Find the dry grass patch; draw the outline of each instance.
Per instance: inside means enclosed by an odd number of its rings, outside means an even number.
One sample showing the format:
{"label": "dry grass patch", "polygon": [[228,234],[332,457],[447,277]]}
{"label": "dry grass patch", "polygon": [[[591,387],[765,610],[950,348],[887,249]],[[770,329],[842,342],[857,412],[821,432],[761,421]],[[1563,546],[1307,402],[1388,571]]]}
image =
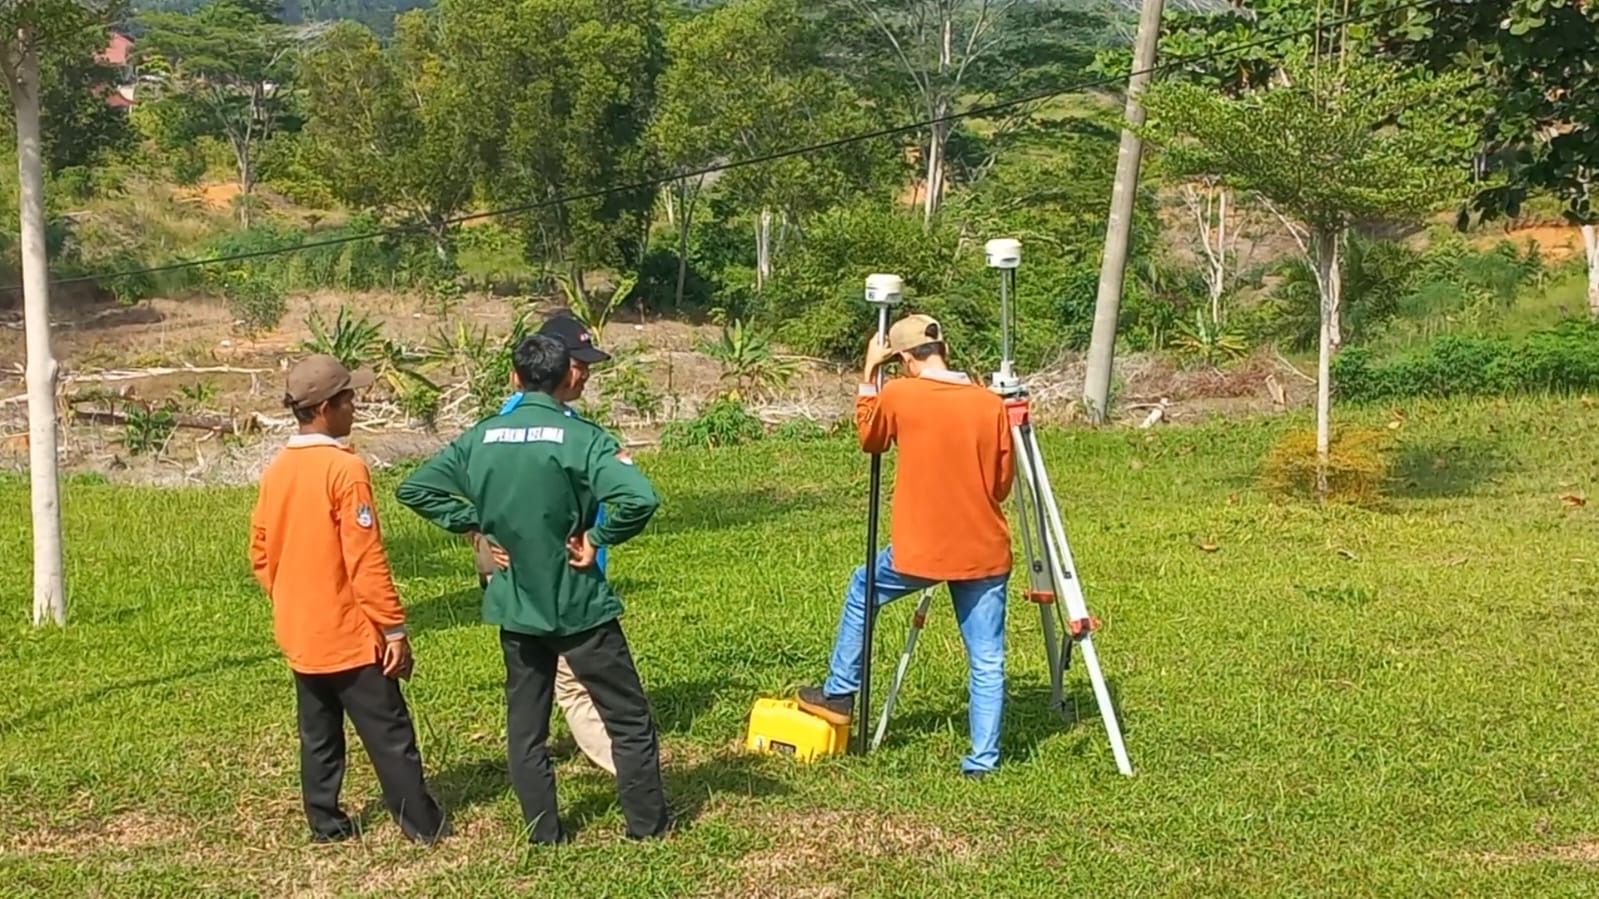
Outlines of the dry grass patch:
{"label": "dry grass patch", "polygon": [[992,849],[988,835],[952,831],[914,814],[832,809],[809,812],[766,812],[758,822],[750,822],[751,829],[770,835],[770,846],[746,854],[733,864],[739,883],[735,896],[794,896],[825,897],[846,895],[847,891],[838,885],[820,882],[838,878],[844,871],[858,867],[861,860],[883,858],[924,860],[930,863],[970,860]]}
{"label": "dry grass patch", "polygon": [[1575,842],[1556,846],[1524,846],[1507,853],[1483,853],[1477,858],[1495,866],[1550,862],[1599,866],[1599,837],[1585,837]]}

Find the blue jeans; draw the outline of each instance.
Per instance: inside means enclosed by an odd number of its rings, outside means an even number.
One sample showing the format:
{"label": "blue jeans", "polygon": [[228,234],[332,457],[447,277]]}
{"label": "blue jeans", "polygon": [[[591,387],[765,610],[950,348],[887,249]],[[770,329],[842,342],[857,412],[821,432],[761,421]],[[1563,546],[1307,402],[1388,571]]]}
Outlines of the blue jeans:
{"label": "blue jeans", "polygon": [[[971,753],[961,761],[963,771],[988,771],[998,766],[998,743],[1005,688],[1005,644],[1006,596],[1010,573],[988,578],[948,582],[959,628],[968,655]],[[851,695],[858,692],[865,610],[865,565],[855,570],[845,600],[830,663],[830,673],[822,689],[830,696]],[[900,573],[893,568],[892,546],[881,549],[876,562],[876,603],[878,607],[940,583]],[[858,726],[867,726],[863,718],[869,710],[857,710]]]}

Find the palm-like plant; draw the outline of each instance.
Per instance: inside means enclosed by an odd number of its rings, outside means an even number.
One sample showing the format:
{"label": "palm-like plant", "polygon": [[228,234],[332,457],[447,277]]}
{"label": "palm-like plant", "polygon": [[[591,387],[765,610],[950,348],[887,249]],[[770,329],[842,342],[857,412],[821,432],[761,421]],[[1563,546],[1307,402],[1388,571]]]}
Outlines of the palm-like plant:
{"label": "palm-like plant", "polygon": [[736,401],[767,394],[791,380],[796,370],[796,364],[791,360],[782,359],[775,355],[765,334],[735,318],[731,325],[724,325],[718,342],[702,344],[702,351],[718,361],[722,368],[721,381],[734,384],[727,396]]}
{"label": "palm-like plant", "polygon": [[1247,345],[1243,336],[1236,331],[1227,329],[1224,323],[1213,322],[1201,309],[1196,309],[1193,325],[1183,322],[1178,325],[1174,345],[1179,353],[1198,358],[1208,365],[1214,366],[1225,359],[1238,359],[1247,351]]}

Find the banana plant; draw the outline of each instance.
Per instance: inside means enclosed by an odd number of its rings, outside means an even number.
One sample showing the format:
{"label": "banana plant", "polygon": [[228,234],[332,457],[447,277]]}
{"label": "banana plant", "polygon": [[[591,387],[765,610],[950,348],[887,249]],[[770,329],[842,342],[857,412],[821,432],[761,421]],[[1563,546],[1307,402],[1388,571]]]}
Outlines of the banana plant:
{"label": "banana plant", "polygon": [[1236,331],[1227,329],[1224,324],[1211,321],[1201,309],[1196,308],[1193,326],[1183,321],[1177,328],[1178,333],[1173,343],[1179,353],[1198,358],[1208,365],[1214,366],[1224,359],[1238,359],[1248,351],[1244,337]]}
{"label": "banana plant", "polygon": [[768,393],[790,381],[797,368],[793,361],[780,358],[773,353],[767,336],[754,328],[746,326],[742,320],[734,319],[730,325],[723,324],[720,340],[702,345],[701,350],[721,364],[723,382],[732,382],[733,386],[725,396],[738,402]]}
{"label": "banana plant", "polygon": [[632,273],[621,276],[611,294],[603,300],[591,297],[579,288],[576,277],[568,272],[554,272],[553,277],[561,289],[568,309],[597,337],[603,334],[604,327],[629,296],[638,282],[638,274]]}

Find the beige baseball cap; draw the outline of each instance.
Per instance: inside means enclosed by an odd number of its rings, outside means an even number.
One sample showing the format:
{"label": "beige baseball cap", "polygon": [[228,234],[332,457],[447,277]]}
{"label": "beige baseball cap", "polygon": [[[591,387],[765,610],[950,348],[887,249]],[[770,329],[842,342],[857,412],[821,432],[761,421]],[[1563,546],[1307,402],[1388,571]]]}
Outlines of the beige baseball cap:
{"label": "beige baseball cap", "polygon": [[290,407],[303,409],[315,406],[332,398],[345,390],[361,390],[374,383],[374,375],[368,370],[350,371],[333,356],[325,354],[314,354],[293,365],[287,376],[287,393]]}
{"label": "beige baseball cap", "polygon": [[896,353],[908,352],[923,345],[944,340],[942,328],[938,321],[930,316],[922,314],[911,314],[894,323],[889,331],[887,341],[889,349]]}

